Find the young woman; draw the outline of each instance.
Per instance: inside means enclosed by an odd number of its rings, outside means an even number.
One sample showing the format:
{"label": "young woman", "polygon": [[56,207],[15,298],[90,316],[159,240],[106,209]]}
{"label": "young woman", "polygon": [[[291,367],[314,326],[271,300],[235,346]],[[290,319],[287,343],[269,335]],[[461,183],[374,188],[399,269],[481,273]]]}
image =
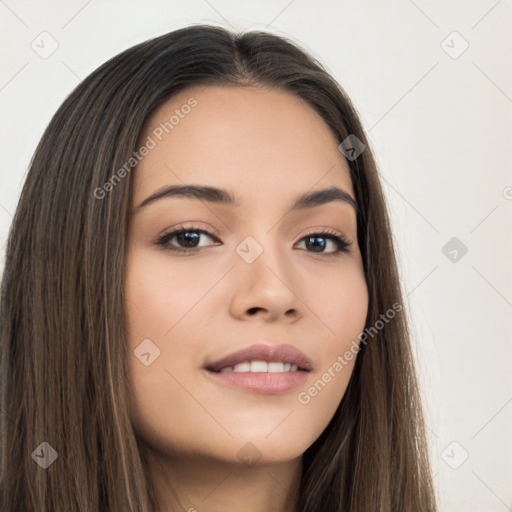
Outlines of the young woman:
{"label": "young woman", "polygon": [[2,428],[0,498],[4,511],[136,511],[353,512],[380,511],[431,512],[436,510],[420,400],[387,211],[372,152],[349,97],[319,63],[289,40],[262,32],[232,33],[220,27],[197,25],[175,31],[130,48],[102,65],[77,87],[54,115],[35,153],[9,235],[1,296],[2,390]]}

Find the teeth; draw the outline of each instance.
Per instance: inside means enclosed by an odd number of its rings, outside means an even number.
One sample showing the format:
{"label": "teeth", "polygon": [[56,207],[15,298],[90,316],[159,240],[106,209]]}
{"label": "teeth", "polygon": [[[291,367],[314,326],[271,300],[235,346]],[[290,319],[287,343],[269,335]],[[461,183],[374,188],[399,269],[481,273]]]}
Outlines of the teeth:
{"label": "teeth", "polygon": [[268,365],[268,372],[283,372],[284,370],[284,363],[280,362],[269,362]]}
{"label": "teeth", "polygon": [[254,360],[255,361],[250,361],[239,363],[234,366],[223,367],[219,372],[245,372],[260,373],[267,372],[271,373],[288,372],[298,371],[298,366],[294,364],[279,362],[270,362],[268,363],[264,361]]}
{"label": "teeth", "polygon": [[249,362],[244,362],[242,363],[237,364],[233,367],[233,371],[236,372],[247,372],[251,371],[251,363]]}
{"label": "teeth", "polygon": [[253,372],[267,372],[268,368],[268,364],[266,362],[262,361],[251,361],[250,366],[250,371]]}

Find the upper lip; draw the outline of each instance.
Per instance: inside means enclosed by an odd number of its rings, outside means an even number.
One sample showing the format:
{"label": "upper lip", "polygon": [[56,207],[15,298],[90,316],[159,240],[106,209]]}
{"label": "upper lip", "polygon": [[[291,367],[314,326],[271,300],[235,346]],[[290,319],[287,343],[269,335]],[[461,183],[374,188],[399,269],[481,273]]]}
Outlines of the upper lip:
{"label": "upper lip", "polygon": [[274,345],[260,344],[256,344],[247,348],[241,349],[228,355],[223,358],[206,365],[205,368],[211,371],[219,371],[225,367],[234,366],[239,363],[243,362],[256,360],[268,362],[280,362],[294,364],[299,368],[306,371],[311,371],[313,368],[310,359],[302,352],[294,346],[287,344]]}

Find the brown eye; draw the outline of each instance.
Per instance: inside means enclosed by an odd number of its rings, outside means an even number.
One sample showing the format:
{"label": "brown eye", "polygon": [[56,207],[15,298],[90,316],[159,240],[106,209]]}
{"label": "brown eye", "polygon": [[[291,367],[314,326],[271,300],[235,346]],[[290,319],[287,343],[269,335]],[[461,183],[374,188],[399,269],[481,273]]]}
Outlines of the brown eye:
{"label": "brown eye", "polygon": [[[350,243],[343,237],[333,233],[327,232],[321,232],[319,233],[312,233],[302,238],[300,242],[305,241],[305,246],[308,251],[328,256],[338,255],[343,252],[349,252]],[[327,252],[324,250],[328,245],[328,241],[331,241],[334,245],[336,249],[332,252]]]}
{"label": "brown eye", "polygon": [[[191,252],[203,246],[199,245],[200,241],[205,238],[205,236],[213,240],[215,237],[205,230],[193,228],[180,228],[164,235],[155,243],[162,248],[168,250],[180,252]],[[171,242],[175,239],[175,242]]]}

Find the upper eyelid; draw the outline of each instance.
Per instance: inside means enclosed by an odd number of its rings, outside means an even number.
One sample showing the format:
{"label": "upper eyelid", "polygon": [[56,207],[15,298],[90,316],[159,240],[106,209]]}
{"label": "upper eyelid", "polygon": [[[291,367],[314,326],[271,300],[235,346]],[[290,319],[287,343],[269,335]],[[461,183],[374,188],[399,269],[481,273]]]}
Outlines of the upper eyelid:
{"label": "upper eyelid", "polygon": [[213,236],[220,237],[221,233],[213,227],[209,226],[206,228],[201,227],[192,225],[188,226],[183,223],[168,229],[166,229],[157,237],[160,238],[171,234],[175,234],[181,232],[194,231],[201,232],[209,236]]}

